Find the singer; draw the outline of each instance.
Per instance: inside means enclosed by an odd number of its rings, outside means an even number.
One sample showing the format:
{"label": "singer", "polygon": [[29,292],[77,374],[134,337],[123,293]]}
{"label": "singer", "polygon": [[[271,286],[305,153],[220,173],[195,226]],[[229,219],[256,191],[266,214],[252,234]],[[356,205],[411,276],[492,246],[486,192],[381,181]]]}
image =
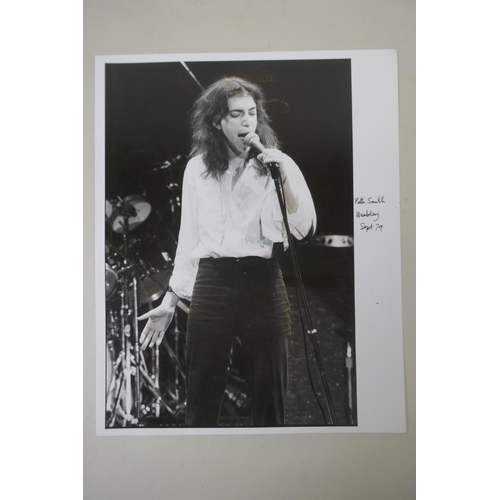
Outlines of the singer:
{"label": "singer", "polygon": [[270,125],[262,90],[256,85],[239,78],[232,77],[219,80],[206,89],[195,102],[191,115],[192,135],[191,158],[186,167],[183,182],[181,225],[173,275],[161,305],[142,316],[138,320],[148,320],[141,334],[140,342],[143,349],[160,343],[172,319],[179,298],[190,300],[191,304],[187,327],[187,396],[186,425],[196,427],[217,427],[223,399],[232,345],[238,339],[240,359],[240,373],[247,381],[251,398],[253,426],[279,426],[285,424],[285,399],[288,373],[287,356],[290,331],[290,307],[280,267],[276,257],[279,250],[289,248],[274,181],[270,176],[269,165],[279,169],[291,232],[299,240],[312,235],[316,226],[316,214],[312,198],[300,169],[292,159],[280,151],[277,137]]}

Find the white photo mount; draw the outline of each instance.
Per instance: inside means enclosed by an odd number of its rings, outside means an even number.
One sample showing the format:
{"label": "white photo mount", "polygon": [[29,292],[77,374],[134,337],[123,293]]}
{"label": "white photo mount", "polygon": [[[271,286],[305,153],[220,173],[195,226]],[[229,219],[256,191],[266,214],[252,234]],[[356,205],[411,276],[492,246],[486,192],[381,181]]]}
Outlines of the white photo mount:
{"label": "white photo mount", "polygon": [[[405,393],[402,323],[399,171],[398,69],[396,51],[390,50],[209,54],[143,55],[96,56],[95,160],[96,238],[96,337],[97,353],[96,416],[97,434],[103,436],[213,434],[350,433],[401,433],[406,431]],[[309,61],[349,59],[351,63],[352,105],[354,234],[355,280],[355,322],[357,373],[357,425],[341,427],[221,428],[212,429],[168,428],[105,428],[106,355],[104,347],[106,336],[104,245],[105,203],[105,64],[139,64],[143,63],[233,61]]]}

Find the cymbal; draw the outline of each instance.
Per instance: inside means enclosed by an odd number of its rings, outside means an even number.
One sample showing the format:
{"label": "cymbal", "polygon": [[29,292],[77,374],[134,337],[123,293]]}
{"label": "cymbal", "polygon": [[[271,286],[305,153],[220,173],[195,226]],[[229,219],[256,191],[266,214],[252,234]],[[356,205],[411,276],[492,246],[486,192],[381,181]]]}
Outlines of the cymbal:
{"label": "cymbal", "polygon": [[[141,195],[130,195],[125,198],[114,206],[106,201],[106,214],[109,222],[113,230],[117,233],[123,234],[125,231],[126,223],[125,219],[128,219],[128,229],[129,231],[135,228],[144,222],[148,217],[151,211],[151,206]],[[108,212],[112,212],[110,216],[108,216]],[[110,209],[110,205],[111,205],[112,211]]]}

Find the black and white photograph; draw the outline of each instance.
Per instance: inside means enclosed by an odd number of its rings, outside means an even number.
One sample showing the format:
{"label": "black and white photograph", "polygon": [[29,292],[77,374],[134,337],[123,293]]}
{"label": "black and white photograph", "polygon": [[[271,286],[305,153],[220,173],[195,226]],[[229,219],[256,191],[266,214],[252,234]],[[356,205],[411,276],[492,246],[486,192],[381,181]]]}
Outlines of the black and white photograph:
{"label": "black and white photograph", "polygon": [[357,241],[383,237],[387,192],[354,193],[353,81],[352,57],[233,59],[229,58],[174,58],[166,61],[106,60],[97,76],[96,87],[102,89],[101,142],[95,153],[102,161],[102,176],[96,179],[98,229],[98,300],[103,310],[98,327],[98,419],[104,431],[162,429],[301,429],[358,427],[358,384],[355,258]]}

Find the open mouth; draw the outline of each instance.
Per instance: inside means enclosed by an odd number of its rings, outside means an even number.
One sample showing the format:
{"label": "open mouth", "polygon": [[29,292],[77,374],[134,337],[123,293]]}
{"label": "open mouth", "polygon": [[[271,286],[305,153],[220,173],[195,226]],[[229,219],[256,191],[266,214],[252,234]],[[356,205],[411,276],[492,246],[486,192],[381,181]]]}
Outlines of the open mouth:
{"label": "open mouth", "polygon": [[246,133],[244,133],[238,134],[238,138],[240,139],[244,146],[248,146],[247,145],[245,141],[246,136],[250,133],[248,132]]}

